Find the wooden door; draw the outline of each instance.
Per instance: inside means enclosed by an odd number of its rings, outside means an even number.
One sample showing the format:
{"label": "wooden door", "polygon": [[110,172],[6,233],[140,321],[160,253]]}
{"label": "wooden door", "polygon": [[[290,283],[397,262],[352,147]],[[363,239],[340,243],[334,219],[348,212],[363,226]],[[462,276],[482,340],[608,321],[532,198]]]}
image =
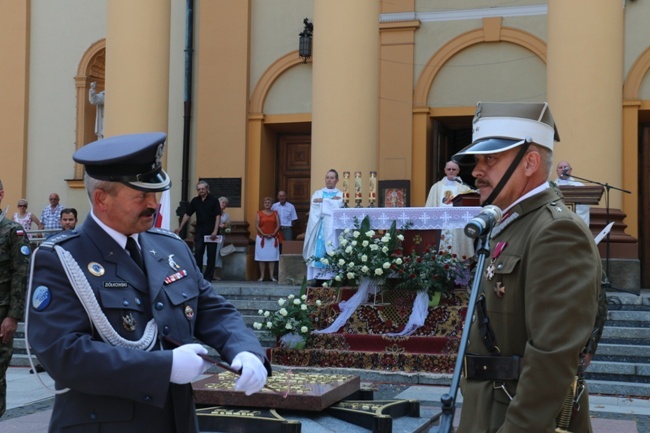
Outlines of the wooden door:
{"label": "wooden door", "polygon": [[298,217],[298,221],[294,228],[294,237],[305,232],[307,221],[306,215],[309,211],[311,194],[310,187],[311,165],[311,135],[294,135],[284,134],[278,136],[278,155],[277,168],[276,191],[283,190],[287,193],[287,201],[291,203],[295,206]]}

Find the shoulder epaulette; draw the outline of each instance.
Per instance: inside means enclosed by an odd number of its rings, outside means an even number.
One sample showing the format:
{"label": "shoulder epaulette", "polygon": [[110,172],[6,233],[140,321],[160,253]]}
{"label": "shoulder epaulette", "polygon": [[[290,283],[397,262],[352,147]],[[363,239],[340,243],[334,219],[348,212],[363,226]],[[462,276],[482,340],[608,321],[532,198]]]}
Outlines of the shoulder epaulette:
{"label": "shoulder epaulette", "polygon": [[572,218],[570,209],[564,205],[564,203],[560,201],[554,201],[547,204],[546,207],[549,212],[554,219]]}
{"label": "shoulder epaulette", "polygon": [[146,231],[149,233],[167,236],[178,240],[182,240],[178,235],[171,231],[164,229],[155,227],[148,230]]}
{"label": "shoulder epaulette", "polygon": [[45,241],[41,243],[40,248],[46,248],[53,249],[56,244],[59,244],[71,239],[78,237],[79,235],[78,231],[74,230],[67,230],[69,231],[64,231],[54,235],[49,238]]}

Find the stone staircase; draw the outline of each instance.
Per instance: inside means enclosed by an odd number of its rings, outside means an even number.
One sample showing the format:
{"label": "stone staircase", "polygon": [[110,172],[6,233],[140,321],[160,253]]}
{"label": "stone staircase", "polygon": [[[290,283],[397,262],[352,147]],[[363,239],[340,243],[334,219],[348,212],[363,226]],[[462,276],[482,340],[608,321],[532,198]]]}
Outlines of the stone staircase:
{"label": "stone staircase", "polygon": [[[642,289],[640,296],[621,292],[608,292],[608,319],[596,354],[587,372],[587,376],[590,393],[636,397],[650,397],[650,293]],[[212,283],[218,292],[232,302],[242,314],[248,326],[252,327],[253,322],[261,320],[257,310],[278,310],[277,300],[290,294],[299,295],[300,286],[281,285],[270,283],[221,281]],[[20,322],[15,342],[15,350],[11,366],[28,366],[24,337],[24,324]],[[274,347],[276,342],[261,331],[254,331],[259,337],[264,347]],[[390,380],[384,372],[384,380]]]}
{"label": "stone staircase", "polygon": [[645,397],[650,397],[650,293],[642,289],[639,296],[622,292],[607,292],[608,306],[608,317],[601,340],[593,360],[587,371],[587,376],[590,393]]}

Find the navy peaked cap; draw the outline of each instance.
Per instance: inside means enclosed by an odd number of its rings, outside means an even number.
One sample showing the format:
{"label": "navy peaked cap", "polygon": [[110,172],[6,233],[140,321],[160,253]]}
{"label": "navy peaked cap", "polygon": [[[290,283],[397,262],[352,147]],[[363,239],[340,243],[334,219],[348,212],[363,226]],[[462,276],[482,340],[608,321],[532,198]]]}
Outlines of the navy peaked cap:
{"label": "navy peaked cap", "polygon": [[90,143],[77,150],[73,156],[74,161],[84,165],[87,175],[95,179],[122,183],[134,189],[149,192],[167,191],[171,186],[171,180],[167,174],[162,168],[162,159],[167,134],[160,132],[147,133],[120,135],[98,140]]}

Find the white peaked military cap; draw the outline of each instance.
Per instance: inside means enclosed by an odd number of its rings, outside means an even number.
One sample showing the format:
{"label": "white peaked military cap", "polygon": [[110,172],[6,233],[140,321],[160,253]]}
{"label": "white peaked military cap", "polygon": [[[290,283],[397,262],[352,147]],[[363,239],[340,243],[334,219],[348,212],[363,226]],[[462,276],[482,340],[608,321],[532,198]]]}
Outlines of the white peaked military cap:
{"label": "white peaked military cap", "polygon": [[465,164],[474,162],[473,155],[499,153],[519,146],[526,142],[531,142],[549,149],[553,151],[554,141],[560,141],[559,136],[547,102],[478,102],[473,122],[473,128],[472,143],[453,156],[452,160],[458,163]]}

